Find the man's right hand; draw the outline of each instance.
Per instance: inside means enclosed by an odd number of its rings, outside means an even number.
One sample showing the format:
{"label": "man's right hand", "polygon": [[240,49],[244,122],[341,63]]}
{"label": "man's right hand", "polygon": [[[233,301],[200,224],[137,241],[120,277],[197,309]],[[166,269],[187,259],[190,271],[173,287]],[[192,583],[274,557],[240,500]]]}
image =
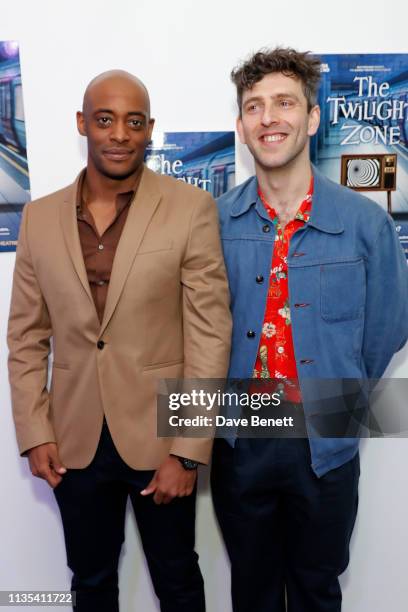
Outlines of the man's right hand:
{"label": "man's right hand", "polygon": [[63,476],[67,470],[62,464],[59,457],[56,443],[46,443],[32,448],[27,451],[28,458],[31,472],[34,476],[45,479],[52,488],[55,488],[61,481]]}

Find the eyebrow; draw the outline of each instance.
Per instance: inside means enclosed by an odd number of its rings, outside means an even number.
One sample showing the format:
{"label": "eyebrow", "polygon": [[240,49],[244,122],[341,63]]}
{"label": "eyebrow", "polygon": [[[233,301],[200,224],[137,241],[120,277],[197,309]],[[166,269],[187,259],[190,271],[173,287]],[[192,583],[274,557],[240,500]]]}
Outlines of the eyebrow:
{"label": "eyebrow", "polygon": [[[142,111],[129,111],[126,116],[131,116],[135,115],[140,116],[144,118],[147,118],[147,113],[146,113]],[[115,114],[113,110],[104,108],[99,108],[94,111],[94,114],[103,113]]]}
{"label": "eyebrow", "polygon": [[[292,93],[288,93],[282,92],[268,97],[277,99],[282,98],[291,98],[295,100],[299,101],[299,99],[297,95]],[[264,96],[252,96],[243,102],[244,105],[249,104],[247,103],[261,101],[266,97]]]}

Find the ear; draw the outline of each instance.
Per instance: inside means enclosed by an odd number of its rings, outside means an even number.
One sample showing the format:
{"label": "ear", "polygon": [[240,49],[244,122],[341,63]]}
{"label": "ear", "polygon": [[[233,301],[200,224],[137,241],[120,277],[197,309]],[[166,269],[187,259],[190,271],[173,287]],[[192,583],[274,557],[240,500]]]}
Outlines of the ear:
{"label": "ear", "polygon": [[308,123],[308,132],[307,132],[309,136],[312,136],[316,134],[318,130],[320,122],[320,107],[316,104],[311,110],[309,114]]}
{"label": "ear", "polygon": [[240,144],[246,144],[246,140],[243,126],[242,122],[242,118],[239,116],[236,121],[236,127],[240,142],[242,143]]}
{"label": "ear", "polygon": [[76,114],[77,127],[78,131],[82,136],[86,136],[87,135],[86,131],[85,120],[83,112],[79,111]]}

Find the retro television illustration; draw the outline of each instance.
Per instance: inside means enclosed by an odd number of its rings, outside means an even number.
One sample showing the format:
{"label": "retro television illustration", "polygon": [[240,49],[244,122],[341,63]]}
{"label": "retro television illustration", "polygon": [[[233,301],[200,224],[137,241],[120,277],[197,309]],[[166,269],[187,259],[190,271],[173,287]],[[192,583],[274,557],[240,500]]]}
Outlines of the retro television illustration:
{"label": "retro television illustration", "polygon": [[341,184],[358,191],[387,191],[387,210],[391,215],[392,209],[391,196],[391,192],[396,190],[397,154],[361,154],[359,155],[342,155],[341,160]]}

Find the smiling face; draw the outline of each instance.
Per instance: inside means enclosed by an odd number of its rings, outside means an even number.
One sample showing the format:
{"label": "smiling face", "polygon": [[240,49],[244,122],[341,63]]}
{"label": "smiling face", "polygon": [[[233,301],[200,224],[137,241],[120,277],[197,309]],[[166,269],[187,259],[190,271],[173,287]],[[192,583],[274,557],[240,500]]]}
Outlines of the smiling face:
{"label": "smiling face", "polygon": [[266,75],[251,88],[243,92],[241,115],[237,121],[237,129],[241,142],[247,145],[255,160],[256,166],[264,171],[288,167],[302,160],[309,162],[309,138],[317,132],[320,116],[319,107],[315,106],[308,112],[307,101],[303,91],[301,80],[275,72]]}
{"label": "smiling face", "polygon": [[145,150],[150,140],[154,122],[150,117],[149,98],[144,86],[134,77],[123,73],[104,77],[97,80],[89,86],[85,95],[83,112],[77,112],[77,123],[80,134],[86,136],[88,144],[88,165],[105,177],[116,180],[124,180],[137,172],[143,163]]}

